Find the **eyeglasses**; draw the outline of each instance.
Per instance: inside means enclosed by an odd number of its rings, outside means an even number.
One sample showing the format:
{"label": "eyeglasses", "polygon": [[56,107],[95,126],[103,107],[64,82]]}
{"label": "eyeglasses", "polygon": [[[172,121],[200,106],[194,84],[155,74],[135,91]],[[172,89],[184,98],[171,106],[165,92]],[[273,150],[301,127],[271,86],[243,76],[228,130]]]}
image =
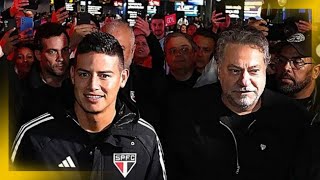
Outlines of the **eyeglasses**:
{"label": "eyeglasses", "polygon": [[305,62],[305,59],[307,58],[299,57],[294,57],[289,59],[283,56],[278,56],[275,58],[276,62],[275,64],[279,66],[285,66],[288,61],[292,69],[300,69],[307,64],[315,64],[311,62]]}
{"label": "eyeglasses", "polygon": [[188,46],[182,46],[178,48],[172,48],[168,50],[170,51],[168,51],[170,55],[177,55],[177,53],[182,54],[184,54],[189,53],[191,48]]}

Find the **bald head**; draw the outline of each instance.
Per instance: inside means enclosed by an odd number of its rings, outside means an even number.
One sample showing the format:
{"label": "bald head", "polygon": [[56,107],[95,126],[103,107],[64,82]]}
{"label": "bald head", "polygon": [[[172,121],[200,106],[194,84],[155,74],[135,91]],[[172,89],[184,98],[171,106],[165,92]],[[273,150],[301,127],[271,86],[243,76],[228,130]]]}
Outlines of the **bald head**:
{"label": "bald head", "polygon": [[102,29],[103,32],[108,33],[112,35],[118,40],[124,51],[125,68],[129,69],[130,65],[131,65],[134,53],[135,47],[135,38],[134,33],[132,29],[129,25],[129,24],[123,21],[119,20],[114,20],[109,23],[106,24]]}

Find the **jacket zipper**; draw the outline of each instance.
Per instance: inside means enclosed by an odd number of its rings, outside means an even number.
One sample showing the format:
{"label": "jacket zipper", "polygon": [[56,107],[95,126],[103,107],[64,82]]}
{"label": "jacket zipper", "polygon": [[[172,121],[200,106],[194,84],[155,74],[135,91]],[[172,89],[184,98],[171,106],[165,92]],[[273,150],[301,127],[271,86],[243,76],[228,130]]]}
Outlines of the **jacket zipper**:
{"label": "jacket zipper", "polygon": [[228,131],[232,134],[233,139],[235,143],[236,155],[236,163],[237,165],[236,172],[234,173],[239,174],[240,170],[239,158],[238,151],[238,147],[236,138],[233,132],[227,125],[220,121],[218,122],[229,130]]}

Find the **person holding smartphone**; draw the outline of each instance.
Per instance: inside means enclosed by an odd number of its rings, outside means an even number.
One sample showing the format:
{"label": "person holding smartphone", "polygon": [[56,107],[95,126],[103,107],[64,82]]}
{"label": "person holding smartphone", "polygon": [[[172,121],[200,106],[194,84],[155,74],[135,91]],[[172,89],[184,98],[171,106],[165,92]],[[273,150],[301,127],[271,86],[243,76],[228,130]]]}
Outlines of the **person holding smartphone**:
{"label": "person holding smartphone", "polygon": [[211,17],[212,26],[211,31],[212,29],[212,32],[216,33],[220,33],[220,32],[225,30],[229,27],[231,23],[230,17],[227,13],[224,17],[222,12],[218,12],[215,10],[214,10]]}

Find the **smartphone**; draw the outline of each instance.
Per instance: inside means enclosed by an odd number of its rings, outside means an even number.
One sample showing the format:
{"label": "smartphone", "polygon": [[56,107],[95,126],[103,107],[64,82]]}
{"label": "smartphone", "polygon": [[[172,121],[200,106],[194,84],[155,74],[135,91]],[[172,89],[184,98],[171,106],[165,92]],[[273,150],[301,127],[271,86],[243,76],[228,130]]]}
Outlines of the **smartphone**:
{"label": "smartphone", "polygon": [[33,29],[34,25],[33,18],[27,17],[21,17],[21,19],[20,32],[21,32],[27,29],[31,28],[32,30],[30,31],[28,31],[27,35],[31,36],[33,35]]}
{"label": "smartphone", "polygon": [[[17,27],[16,20],[14,19],[7,19],[3,21],[4,25],[4,32],[6,32],[15,27]],[[18,31],[17,29],[11,33],[10,36],[10,37],[16,35],[18,35]]]}
{"label": "smartphone", "polygon": [[[217,1],[215,2],[216,4],[216,15],[218,13],[222,13],[221,17],[226,17],[226,6],[224,1]],[[221,22],[225,22],[225,20],[221,20]]]}
{"label": "smartphone", "polygon": [[147,14],[146,9],[140,9],[142,10],[138,10],[137,15],[138,16],[142,18],[143,19],[145,19],[146,15]]}
{"label": "smartphone", "polygon": [[55,11],[56,11],[61,8],[66,6],[65,1],[66,0],[54,0],[54,7]]}
{"label": "smartphone", "polygon": [[41,24],[41,19],[36,19],[38,20],[34,20],[34,29],[37,29]]}
{"label": "smartphone", "polygon": [[89,13],[85,12],[80,12],[79,14],[78,12],[77,21],[77,25],[84,24],[90,24],[90,18],[91,18]]}
{"label": "smartphone", "polygon": [[37,10],[38,9],[39,1],[40,0],[29,0],[29,5],[22,7],[25,9],[30,9]]}

